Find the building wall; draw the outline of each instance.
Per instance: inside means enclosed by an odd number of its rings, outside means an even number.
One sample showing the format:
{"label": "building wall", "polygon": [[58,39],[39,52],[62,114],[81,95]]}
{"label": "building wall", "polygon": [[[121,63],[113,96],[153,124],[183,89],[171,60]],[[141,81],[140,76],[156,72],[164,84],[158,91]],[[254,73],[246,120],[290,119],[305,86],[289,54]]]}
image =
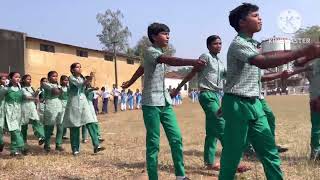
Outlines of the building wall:
{"label": "building wall", "polygon": [[[76,56],[76,52],[77,48],[75,47],[64,45],[52,43],[52,44],[35,39],[27,39],[26,44],[25,72],[32,76],[32,85],[38,88],[41,77],[46,77],[49,71],[54,70],[58,72],[59,76],[63,74],[66,75],[70,75],[70,65],[75,62],[79,62],[82,66],[82,75],[90,75],[92,72],[95,76],[93,83],[94,87],[100,87],[105,86],[110,90],[115,81],[114,68],[114,61],[104,61],[104,53],[97,51],[92,50],[88,50],[88,57],[82,57]],[[135,61],[134,65],[128,64],[125,57],[117,57],[118,83],[120,86],[122,82],[128,80],[139,66],[139,62]],[[49,44],[55,46],[55,53],[40,51],[40,43]],[[141,79],[138,79],[135,84],[132,85],[131,89],[135,90],[137,88],[141,89]]]}
{"label": "building wall", "polygon": [[24,65],[23,61],[24,57],[24,35],[23,33],[5,30],[0,30],[0,61],[1,63],[0,68],[0,72],[4,72],[6,73],[10,71],[11,72],[17,72],[24,73]]}
{"label": "building wall", "polygon": [[[165,85],[166,89],[170,89],[170,88],[172,89],[177,87],[182,80],[180,79],[165,78]],[[187,87],[185,91],[184,87],[182,87],[181,92],[180,90],[182,96],[184,97],[188,96],[188,94],[189,82],[186,83]]]}

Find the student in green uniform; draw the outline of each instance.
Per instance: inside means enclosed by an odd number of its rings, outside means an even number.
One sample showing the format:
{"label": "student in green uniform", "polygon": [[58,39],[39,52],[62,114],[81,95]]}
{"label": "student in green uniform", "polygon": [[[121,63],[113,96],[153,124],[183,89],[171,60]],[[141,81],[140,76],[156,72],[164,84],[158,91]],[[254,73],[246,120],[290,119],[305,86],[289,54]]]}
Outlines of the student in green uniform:
{"label": "student in green uniform", "polygon": [[226,85],[224,89],[224,96],[222,100],[222,115],[225,120],[224,143],[221,159],[221,167],[219,179],[224,180],[233,180],[243,152],[246,147],[248,138],[251,142],[259,158],[263,165],[267,179],[284,179],[280,167],[281,163],[275,141],[271,131],[259,97],[261,92],[260,79],[260,69],[273,68],[287,63],[301,57],[305,57],[309,60],[314,58],[320,56],[320,48],[315,44],[310,45],[306,48],[288,52],[286,51],[275,54],[265,55],[259,53],[257,48],[258,42],[252,39],[254,34],[261,30],[262,25],[257,6],[248,3],[244,3],[230,12],[229,19],[230,24],[238,33],[230,45],[227,55],[227,78]]}
{"label": "student in green uniform", "polygon": [[[69,83],[68,76],[64,75],[61,75],[60,80],[60,87],[61,91],[62,91],[60,96],[59,97],[60,101],[61,99],[62,105],[62,114],[61,119],[62,117],[61,123],[63,120],[64,115],[67,102],[68,98],[68,85]],[[68,139],[68,138],[66,134],[67,134],[67,128],[63,128],[63,139]]]}
{"label": "student in green uniform", "polygon": [[[104,140],[101,136],[100,130],[100,126],[96,115],[93,102],[94,92],[95,90],[99,90],[98,86],[97,88],[93,88],[91,85],[92,81],[92,77],[91,76],[87,76],[84,78],[89,81],[87,86],[86,87],[85,92],[90,108],[91,114],[92,112],[95,119],[96,119],[96,123],[95,123],[97,130],[97,135],[99,139],[100,142],[103,142]],[[82,136],[86,137],[86,133],[85,135]]]}
{"label": "student in green uniform", "polygon": [[38,114],[37,105],[39,102],[38,94],[39,92],[34,90],[31,86],[31,76],[27,74],[22,77],[22,84],[21,82],[23,95],[22,110],[22,115],[21,130],[25,144],[27,144],[27,138],[28,124],[32,124],[32,129],[33,127],[34,134],[38,139],[38,144],[41,145],[43,144],[45,139],[44,132],[44,128],[41,122]]}
{"label": "student in green uniform", "polygon": [[16,72],[10,72],[9,77],[10,81],[9,86],[6,91],[4,108],[5,118],[5,126],[8,130],[10,132],[11,140],[10,151],[11,149],[11,156],[18,156],[22,154],[20,153],[26,153],[23,138],[20,130],[21,114],[21,107],[23,96],[23,94],[19,83],[20,81],[20,74]]}
{"label": "student in green uniform", "polygon": [[40,107],[36,107],[39,109],[39,114],[40,122],[43,124],[44,121],[43,118],[45,103],[45,92],[43,88],[42,88],[44,83],[47,83],[48,81],[46,77],[42,77],[40,81],[40,87],[36,90],[39,91],[38,98],[39,96],[39,104],[38,106]]}
{"label": "student in green uniform", "polygon": [[73,63],[70,67],[70,72],[73,74],[69,78],[69,93],[67,105],[64,117],[63,122],[64,127],[70,128],[70,137],[71,147],[72,151],[75,156],[79,154],[80,148],[80,126],[86,125],[87,128],[91,137],[92,142],[94,149],[94,153],[98,153],[100,151],[104,150],[105,148],[100,146],[100,143],[97,134],[97,128],[95,124],[97,122],[90,110],[90,107],[87,99],[85,95],[85,88],[89,81],[85,80],[81,73],[81,67],[80,63]]}
{"label": "student in green uniform", "polygon": [[[223,147],[223,137],[225,122],[223,118],[217,116],[218,111],[220,108],[220,100],[219,96],[223,88],[223,81],[226,75],[226,70],[224,65],[218,56],[221,50],[222,43],[220,37],[216,35],[212,35],[207,38],[206,43],[209,52],[201,55],[200,59],[204,60],[208,65],[200,69],[194,69],[187,75],[173,92],[172,91],[171,97],[175,97],[179,92],[184,85],[189,81],[197,74],[198,76],[198,88],[200,91],[199,102],[206,116],[205,121],[206,134],[205,138],[204,149],[204,162],[205,166],[209,169],[218,170],[221,168],[219,163],[214,164],[217,142],[219,139]],[[251,169],[243,165],[238,167],[238,172],[243,172]]]}
{"label": "student in green uniform", "polygon": [[195,66],[198,68],[202,67],[206,64],[203,60],[183,59],[164,55],[164,48],[168,47],[169,35],[169,28],[165,24],[153,23],[148,28],[148,37],[152,44],[152,46],[147,49],[143,61],[143,65],[139,67],[131,79],[123,84],[122,87],[128,87],[139,77],[144,73],[144,89],[142,93],[142,108],[145,126],[147,131],[146,138],[146,152],[147,168],[149,179],[154,180],[158,180],[158,173],[157,169],[158,163],[158,158],[160,135],[160,124],[162,124],[170,145],[175,169],[175,174],[177,179],[188,179],[185,175],[183,156],[183,149],[181,133],[177,122],[175,113],[174,113],[170,96],[167,90],[165,89],[164,80],[166,65],[177,66]]}
{"label": "student in green uniform", "polygon": [[310,145],[311,147],[310,160],[319,161],[320,161],[320,59],[316,59],[311,63],[306,65],[305,66],[306,62],[297,60],[296,65],[299,66],[303,66],[308,67],[308,70],[306,74],[309,81],[310,105],[311,127],[311,140]]}
{"label": "student in green uniform", "polygon": [[58,73],[55,71],[50,71],[48,74],[48,83],[43,83],[42,86],[43,90],[44,88],[45,97],[44,118],[45,141],[45,143],[44,148],[46,152],[50,152],[51,148],[50,149],[51,138],[54,128],[55,124],[57,129],[56,138],[56,142],[55,142],[57,151],[65,151],[62,147],[63,126],[62,125],[62,103],[59,97],[61,94],[61,90],[59,89],[58,82]]}
{"label": "student in green uniform", "polygon": [[4,148],[4,143],[3,139],[5,120],[4,108],[5,100],[5,94],[7,91],[7,87],[5,87],[7,79],[7,75],[3,74],[1,74],[0,77],[0,152],[2,152]]}

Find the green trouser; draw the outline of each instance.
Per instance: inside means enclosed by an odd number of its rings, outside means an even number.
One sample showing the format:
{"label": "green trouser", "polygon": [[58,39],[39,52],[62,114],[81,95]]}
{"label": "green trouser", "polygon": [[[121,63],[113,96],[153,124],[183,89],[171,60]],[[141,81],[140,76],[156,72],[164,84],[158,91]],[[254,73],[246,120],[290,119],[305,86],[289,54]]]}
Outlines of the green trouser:
{"label": "green trouser", "polygon": [[88,139],[87,138],[87,129],[85,125],[81,127],[82,135],[82,140]]}
{"label": "green trouser", "polygon": [[11,153],[14,153],[20,151],[24,149],[24,143],[22,135],[20,131],[21,130],[13,130],[15,131],[10,131],[11,140],[11,144],[10,147]]}
{"label": "green trouser", "polygon": [[284,179],[280,167],[281,161],[276,147],[274,138],[271,131],[261,103],[257,98],[245,98],[233,95],[227,94],[223,97],[222,104],[222,108],[223,116],[226,121],[224,135],[224,145],[222,150],[221,163],[221,168],[219,176],[219,179],[224,180],[233,180],[243,152],[246,147],[247,139],[248,138],[256,151],[258,157],[263,165],[266,176],[268,180],[275,180]]}
{"label": "green trouser", "polygon": [[99,123],[97,122],[98,123],[94,123],[96,127],[97,131],[97,135],[100,139],[101,135],[101,129]]}
{"label": "green trouser", "polygon": [[262,105],[263,111],[264,111],[269,124],[272,135],[275,137],[275,117],[271,109],[267,103],[265,99],[260,99],[260,101]]}
{"label": "green trouser", "polygon": [[3,133],[3,128],[0,127],[0,145],[3,145],[4,144],[3,137],[4,131]]}
{"label": "green trouser", "polygon": [[147,167],[148,175],[150,180],[157,180],[158,178],[157,168],[158,164],[158,157],[160,137],[160,122],[163,127],[170,145],[175,171],[175,176],[184,176],[185,174],[183,158],[183,150],[182,139],[180,129],[177,122],[176,116],[173,110],[172,105],[166,104],[166,106],[147,106],[143,105],[142,108],[144,121],[146,129],[146,155]]}
{"label": "green trouser", "polygon": [[320,151],[320,112],[311,111],[311,125],[312,123],[311,132],[311,150],[314,151]]}
{"label": "green trouser", "polygon": [[[32,120],[30,120],[30,122],[32,125],[33,130],[34,134],[38,139],[43,138],[45,137],[44,132],[44,128],[42,124],[38,121]],[[28,124],[26,124],[21,126],[21,131],[23,138],[24,142],[27,143],[27,136],[28,128]]]}
{"label": "green trouser", "polygon": [[[79,153],[80,147],[80,127],[71,127],[70,130],[70,139],[72,152],[76,152],[77,150]],[[94,148],[99,146],[99,139],[97,135],[97,131],[95,123],[89,123],[85,125],[89,132]]]}
{"label": "green trouser", "polygon": [[67,133],[67,128],[63,128],[63,137],[65,137]]}
{"label": "green trouser", "polygon": [[223,144],[223,140],[222,139],[224,131],[225,122],[223,118],[217,118],[216,114],[220,107],[220,103],[218,94],[212,91],[204,91],[206,92],[201,92],[199,96],[199,102],[206,115],[205,123],[206,133],[204,149],[204,160],[205,164],[213,164],[214,162],[216,150],[217,140],[218,139],[220,140],[221,144]]}
{"label": "green trouser", "polygon": [[[51,138],[52,133],[54,129],[54,125],[46,125],[44,126],[45,136],[45,143],[44,147],[47,149],[49,149],[50,148]],[[62,124],[58,124],[60,125],[56,125],[57,130],[56,135],[56,147],[61,147],[62,145],[63,128]]]}

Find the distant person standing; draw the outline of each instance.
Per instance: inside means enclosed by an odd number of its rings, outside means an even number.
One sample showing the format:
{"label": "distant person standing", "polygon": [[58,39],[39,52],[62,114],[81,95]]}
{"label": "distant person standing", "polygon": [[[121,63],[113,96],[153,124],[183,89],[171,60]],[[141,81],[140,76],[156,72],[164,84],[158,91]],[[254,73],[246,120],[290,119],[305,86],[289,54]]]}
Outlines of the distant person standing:
{"label": "distant person standing", "polygon": [[104,113],[108,113],[108,102],[110,97],[110,93],[104,88],[106,87],[102,87],[101,89],[102,91],[103,105],[102,111],[103,115]]}
{"label": "distant person standing", "polygon": [[126,111],[127,96],[127,94],[124,89],[121,91],[121,111]]}
{"label": "distant person standing", "polygon": [[98,108],[99,101],[99,97],[103,96],[102,95],[98,90],[94,90],[93,93],[94,94],[93,99],[93,104],[95,112],[97,115],[99,112],[99,106]]}
{"label": "distant person standing", "polygon": [[141,103],[142,95],[139,90],[140,89],[137,89],[135,94],[136,100],[136,109],[140,109]]}
{"label": "distant person standing", "polygon": [[133,92],[129,89],[127,93],[127,100],[128,98],[127,102],[128,100],[129,109],[132,110],[134,109],[134,97]]}
{"label": "distant person standing", "polygon": [[113,84],[113,88],[112,92],[114,104],[114,111],[117,112],[118,104],[118,100],[120,93],[120,92],[115,84]]}

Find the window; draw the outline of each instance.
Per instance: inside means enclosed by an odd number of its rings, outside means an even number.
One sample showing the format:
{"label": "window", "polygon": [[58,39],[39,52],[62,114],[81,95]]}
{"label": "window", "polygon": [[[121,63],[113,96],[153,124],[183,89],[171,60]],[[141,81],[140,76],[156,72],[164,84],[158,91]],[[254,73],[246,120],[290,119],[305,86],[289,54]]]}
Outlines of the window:
{"label": "window", "polygon": [[184,85],[184,90],[186,91],[188,87],[187,88],[187,84]]}
{"label": "window", "polygon": [[104,59],[107,61],[113,61],[113,56],[109,55],[104,55]]}
{"label": "window", "polygon": [[88,57],[88,52],[86,51],[81,50],[77,50],[76,54],[77,52],[77,56],[84,57]]}
{"label": "window", "polygon": [[40,51],[52,52],[53,54],[55,51],[55,47],[52,45],[44,44],[40,44]]}
{"label": "window", "polygon": [[134,60],[129,58],[127,60],[127,64],[132,64],[133,65],[134,64]]}

